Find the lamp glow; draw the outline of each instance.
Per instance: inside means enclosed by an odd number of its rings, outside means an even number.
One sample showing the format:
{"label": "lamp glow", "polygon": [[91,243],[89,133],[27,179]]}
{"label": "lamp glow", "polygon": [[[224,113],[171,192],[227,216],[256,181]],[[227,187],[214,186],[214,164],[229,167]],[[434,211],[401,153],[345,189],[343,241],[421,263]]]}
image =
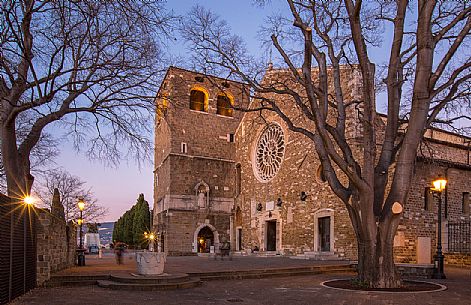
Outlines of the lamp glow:
{"label": "lamp glow", "polygon": [[149,234],[148,238],[150,239],[148,240],[152,240],[151,241],[155,239],[155,236],[152,232],[151,234]]}
{"label": "lamp glow", "polygon": [[83,223],[83,219],[79,218],[77,221],[78,225],[82,225]]}
{"label": "lamp glow", "polygon": [[432,190],[434,191],[441,192],[445,189],[447,182],[447,180],[441,177],[439,177],[439,178],[433,181],[432,183],[434,187]]}
{"label": "lamp glow", "polygon": [[33,205],[35,203],[35,199],[31,196],[27,195],[29,196],[25,196],[23,199],[24,204],[29,205]]}
{"label": "lamp glow", "polygon": [[83,211],[85,207],[85,203],[82,197],[80,197],[78,202],[78,206],[81,212],[82,211]]}

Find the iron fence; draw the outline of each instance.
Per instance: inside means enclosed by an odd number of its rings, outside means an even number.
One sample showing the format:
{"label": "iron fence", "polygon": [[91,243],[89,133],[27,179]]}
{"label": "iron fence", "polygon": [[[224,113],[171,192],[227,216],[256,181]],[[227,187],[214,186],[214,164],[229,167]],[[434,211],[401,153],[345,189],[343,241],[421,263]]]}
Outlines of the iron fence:
{"label": "iron fence", "polygon": [[36,283],[36,249],[35,220],[34,209],[23,205],[10,199],[10,198],[0,194],[0,304],[5,304],[35,287]]}
{"label": "iron fence", "polygon": [[459,222],[455,223],[448,223],[448,252],[465,253],[471,253],[471,222]]}

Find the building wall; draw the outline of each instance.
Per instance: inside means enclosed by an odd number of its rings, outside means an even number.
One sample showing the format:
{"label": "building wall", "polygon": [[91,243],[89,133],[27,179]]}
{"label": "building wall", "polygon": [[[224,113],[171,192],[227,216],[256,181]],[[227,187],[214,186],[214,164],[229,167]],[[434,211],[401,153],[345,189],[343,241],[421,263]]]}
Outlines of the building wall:
{"label": "building wall", "polygon": [[[356,257],[356,239],[346,209],[319,174],[320,162],[314,148],[314,143],[304,135],[290,131],[284,122],[275,115],[265,112],[261,121],[258,113],[246,113],[236,135],[236,157],[241,166],[241,193],[235,202],[241,210],[242,220],[242,248],[267,250],[267,222],[276,219],[277,225],[277,234],[276,251],[283,254],[299,254],[319,251],[318,218],[331,216],[331,253],[339,257],[352,259]],[[274,122],[282,127],[285,139],[285,149],[284,159],[276,176],[268,182],[262,182],[255,176],[253,167],[254,151],[260,135],[266,126]],[[299,111],[292,100],[285,98],[281,100],[277,95],[264,95],[264,97],[275,99],[284,112],[295,121],[295,123],[313,131],[314,127]],[[350,81],[343,84],[346,100],[357,98],[362,85],[356,75],[355,70],[343,69],[344,78]],[[289,82],[289,74],[282,70],[267,71],[264,82]],[[351,112],[347,126],[347,134],[353,141],[359,130],[354,124],[357,119],[357,112]],[[304,201],[300,199],[301,191],[308,195]],[[275,205],[279,197],[282,202],[281,208]],[[257,212],[256,205],[262,204],[262,210]],[[345,182],[345,176],[339,174],[341,180]],[[296,88],[297,84],[293,83],[291,87]],[[274,203],[275,209],[270,210]]]}
{"label": "building wall", "polygon": [[36,226],[37,238],[37,285],[40,286],[50,279],[51,274],[69,267],[73,266],[75,262],[76,236],[76,231],[75,227],[72,223],[66,224],[65,220],[51,213],[46,209],[38,209]]}
{"label": "building wall", "polygon": [[215,249],[219,249],[219,241],[223,238],[229,238],[230,220],[230,214],[224,213],[201,211],[169,210],[167,212],[159,214],[160,222],[160,230],[166,232],[164,243],[164,251],[169,255],[192,255],[196,253],[196,237],[199,231],[206,226],[210,228],[213,232],[215,240]]}
{"label": "building wall", "polygon": [[[276,222],[276,251],[281,254],[299,254],[319,251],[319,219],[328,215],[331,219],[331,254],[341,258],[357,259],[357,242],[348,214],[344,206],[320,175],[320,162],[311,140],[299,133],[291,132],[277,116],[264,111],[263,120],[259,113],[246,112],[241,121],[242,113],[234,112],[233,119],[217,115],[215,101],[223,80],[176,68],[170,68],[159,92],[156,102],[160,108],[165,102],[166,107],[161,113],[156,128],[156,172],[158,176],[154,199],[154,223],[160,232],[165,232],[165,250],[175,255],[189,253],[195,250],[194,240],[198,230],[205,224],[210,224],[218,234],[229,234],[233,248],[248,250],[257,247],[261,250],[267,250],[267,231],[270,223]],[[469,164],[469,147],[465,138],[438,130],[428,130],[425,135],[426,139],[419,149],[417,167],[411,190],[394,243],[396,262],[423,263],[424,257],[431,262],[436,243],[436,224],[437,220],[436,201],[431,210],[424,210],[425,189],[438,174],[448,177],[449,183],[446,195],[447,213],[443,233],[446,240],[446,221],[469,220],[469,215],[462,215],[462,194],[469,191],[471,168]],[[285,154],[280,170],[270,182],[261,182],[254,174],[253,163],[254,149],[261,132],[271,123],[276,123],[282,128],[285,138]],[[356,142],[361,132],[358,106],[347,109],[347,135],[355,156],[362,156],[362,146]],[[361,80],[355,70],[345,67],[342,71],[343,89],[346,100],[359,100],[361,96]],[[312,130],[314,126],[293,105],[293,101],[272,94],[263,97],[276,99],[278,105],[298,124]],[[203,86],[209,94],[209,105],[207,114],[189,109],[189,92],[195,86]],[[264,82],[292,82],[284,70],[271,70],[265,75]],[[199,206],[196,186],[203,181],[209,190],[208,206]],[[243,85],[231,82],[229,87],[237,102],[247,103]],[[384,117],[379,115],[376,123],[379,131],[377,137],[379,143],[383,138]],[[336,168],[341,182],[346,182],[346,177]],[[228,141],[230,133],[235,133],[235,143]],[[243,242],[239,245],[238,236],[241,228]],[[307,195],[304,201],[300,197],[302,191]],[[187,151],[182,151],[182,143],[186,143]],[[277,206],[278,197],[281,201],[281,206]],[[290,86],[297,88],[294,82]]]}
{"label": "building wall", "polygon": [[[336,197],[327,184],[321,180],[318,174],[320,162],[314,149],[312,141],[303,135],[289,131],[286,125],[276,116],[265,113],[262,121],[255,115],[247,112],[236,134],[236,154],[241,166],[242,180],[241,194],[235,200],[237,207],[241,209],[242,221],[242,249],[252,249],[256,246],[262,250],[266,250],[266,221],[277,220],[277,252],[285,254],[299,254],[318,250],[318,228],[315,220],[321,216],[331,216],[334,235],[333,252],[337,256],[356,260],[357,252],[356,238],[347,212],[341,201]],[[423,252],[426,250],[429,264],[435,252],[436,240],[437,207],[436,202],[430,211],[424,211],[425,189],[440,174],[448,178],[449,184],[446,194],[448,205],[448,216],[444,221],[443,238],[445,252],[447,238],[446,221],[469,220],[469,215],[462,214],[462,200],[463,192],[470,192],[471,168],[468,163],[469,148],[466,144],[466,138],[437,130],[426,132],[426,139],[418,151],[419,160],[409,196],[395,240],[394,249],[397,262],[417,263],[424,258]],[[286,148],[285,156],[278,174],[270,181],[266,183],[261,182],[254,176],[253,161],[253,152],[259,136],[265,126],[274,122],[280,125],[284,131]],[[347,135],[357,157],[362,153],[361,145],[354,143],[361,130],[355,112],[348,114]],[[297,114],[292,102],[286,99],[279,104],[290,117],[295,118]],[[343,78],[350,79],[349,83],[343,84],[345,92],[349,92],[354,97],[356,89],[362,85],[354,82],[355,76]],[[284,72],[273,71],[268,73],[266,81],[271,82],[284,77]],[[266,209],[281,197],[282,206],[271,211]],[[300,115],[296,122],[307,128],[313,128]],[[377,137],[379,142],[382,138],[382,121],[378,120],[379,131]],[[304,202],[300,200],[301,191],[308,195]],[[262,211],[256,211],[257,203],[262,205]],[[341,181],[345,181],[345,177],[340,174]],[[275,96],[267,96],[275,99],[280,100]],[[434,159],[435,163],[427,162]]]}
{"label": "building wall", "polygon": [[[246,87],[242,84],[177,68],[170,67],[157,95],[156,102],[158,108],[155,136],[155,157],[154,224],[157,231],[166,233],[164,240],[172,240],[164,248],[167,253],[176,255],[194,252],[193,237],[197,224],[214,219],[214,230],[222,234],[229,229],[231,210],[233,206],[235,174],[235,145],[233,137],[243,114],[234,110],[232,118],[217,114],[217,95],[224,92],[233,97],[235,106],[247,105],[248,101]],[[201,88],[208,93],[208,102],[207,113],[190,109],[190,91],[196,87]],[[200,190],[204,190],[204,196],[199,200]],[[201,201],[205,202],[203,207]]]}
{"label": "building wall", "polygon": [[438,207],[438,199],[431,197],[430,210],[425,210],[425,202],[426,198],[425,187],[430,186],[435,177],[442,176],[448,180],[447,189],[442,196],[442,244],[444,253],[448,252],[448,239],[447,222],[470,221],[470,216],[464,214],[462,205],[463,199],[463,192],[470,192],[471,188],[469,184],[471,180],[471,168],[456,168],[456,165],[439,162],[424,162],[422,161],[417,163],[414,178],[407,203],[404,207],[404,211],[395,241],[395,256],[397,262],[408,263],[418,263],[419,242],[419,238],[429,238],[425,242],[424,249],[429,250],[430,259],[436,253],[437,233]]}

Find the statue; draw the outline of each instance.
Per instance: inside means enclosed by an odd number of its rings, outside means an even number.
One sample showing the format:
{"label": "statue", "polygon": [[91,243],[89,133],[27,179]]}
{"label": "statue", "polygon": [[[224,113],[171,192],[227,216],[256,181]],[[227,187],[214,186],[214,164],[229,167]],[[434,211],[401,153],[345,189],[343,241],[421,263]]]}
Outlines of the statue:
{"label": "statue", "polygon": [[197,204],[199,208],[205,208],[206,204],[206,198],[204,190],[200,190],[198,194],[197,200]]}

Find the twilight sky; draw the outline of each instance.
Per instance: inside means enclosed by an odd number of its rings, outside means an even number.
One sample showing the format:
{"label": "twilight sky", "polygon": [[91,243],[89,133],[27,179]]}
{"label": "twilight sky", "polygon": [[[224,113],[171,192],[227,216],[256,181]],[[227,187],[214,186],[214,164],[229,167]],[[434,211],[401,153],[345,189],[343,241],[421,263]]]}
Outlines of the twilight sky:
{"label": "twilight sky", "polygon": [[[91,161],[82,153],[76,153],[71,143],[62,142],[60,147],[61,153],[56,161],[58,167],[62,167],[72,174],[79,177],[87,183],[87,187],[91,187],[99,204],[108,208],[110,213],[100,221],[115,221],[136,202],[139,193],[143,193],[152,209],[153,203],[153,164],[147,163],[140,170],[135,160],[125,160],[116,168],[107,168],[99,160]],[[167,6],[179,15],[185,15],[193,6],[198,5],[208,8],[225,19],[232,28],[234,33],[243,37],[249,50],[253,53],[258,51],[257,31],[267,15],[280,10],[286,4],[281,0],[273,0],[266,8],[252,7],[252,0],[239,0],[235,1],[227,0],[179,0],[177,1],[168,1]],[[186,48],[182,46],[183,42],[177,38],[174,45],[169,51],[174,55],[184,56],[187,52]],[[184,62],[176,65],[185,66]],[[158,88],[155,88],[156,93]]]}

